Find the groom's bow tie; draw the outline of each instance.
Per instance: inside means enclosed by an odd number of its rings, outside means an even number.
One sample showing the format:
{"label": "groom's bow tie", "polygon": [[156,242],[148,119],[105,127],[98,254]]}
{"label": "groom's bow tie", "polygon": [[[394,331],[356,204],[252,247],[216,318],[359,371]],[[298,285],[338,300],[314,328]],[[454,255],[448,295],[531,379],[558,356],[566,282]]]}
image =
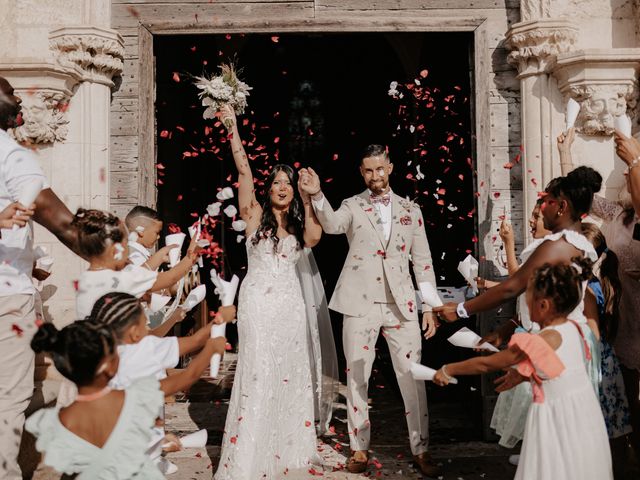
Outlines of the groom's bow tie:
{"label": "groom's bow tie", "polygon": [[384,204],[382,205],[387,206],[390,204],[391,198],[389,193],[382,195],[375,195],[371,194],[370,196],[370,200],[372,204]]}

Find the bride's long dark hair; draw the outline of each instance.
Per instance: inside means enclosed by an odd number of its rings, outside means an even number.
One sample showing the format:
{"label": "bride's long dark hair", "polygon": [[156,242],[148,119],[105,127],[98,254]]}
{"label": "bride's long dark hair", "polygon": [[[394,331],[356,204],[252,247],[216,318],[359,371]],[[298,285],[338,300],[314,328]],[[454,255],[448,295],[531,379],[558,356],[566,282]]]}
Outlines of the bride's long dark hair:
{"label": "bride's long dark hair", "polygon": [[262,215],[260,225],[252,241],[255,246],[261,239],[272,238],[274,242],[274,249],[277,249],[279,239],[277,238],[278,225],[277,220],[272,208],[270,192],[276,176],[280,172],[284,172],[287,176],[293,190],[293,197],[287,213],[287,224],[286,229],[289,234],[294,234],[302,248],[304,245],[304,212],[302,204],[302,200],[297,189],[297,174],[290,166],[283,164],[277,164],[273,168],[265,183],[265,193],[266,197],[262,207]]}

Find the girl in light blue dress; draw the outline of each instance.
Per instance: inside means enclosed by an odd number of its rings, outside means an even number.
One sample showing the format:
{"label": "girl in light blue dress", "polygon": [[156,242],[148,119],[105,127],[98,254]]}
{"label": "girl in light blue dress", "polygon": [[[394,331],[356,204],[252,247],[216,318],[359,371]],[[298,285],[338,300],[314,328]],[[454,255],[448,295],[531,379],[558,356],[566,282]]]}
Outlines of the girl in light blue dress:
{"label": "girl in light blue dress", "polygon": [[44,454],[44,463],[62,473],[69,475],[78,474],[77,480],[160,480],[165,478],[145,453],[159,410],[165,400],[158,381],[154,377],[141,378],[124,391],[113,390],[107,385],[118,369],[118,355],[110,330],[96,327],[88,322],[76,322],[59,331],[51,324],[44,324],[35,335],[31,344],[35,352],[46,352],[52,355],[56,367],[64,376],[77,385],[79,394],[74,403],[64,408],[58,407],[38,410],[28,419],[25,428],[37,438],[36,449]]}
{"label": "girl in light blue dress", "polygon": [[605,237],[599,228],[594,223],[582,222],[582,232],[593,244],[599,258],[596,264],[599,268],[598,276],[594,276],[588,283],[589,291],[595,298],[598,311],[598,322],[600,333],[600,339],[601,383],[599,387],[599,398],[607,429],[608,435],[611,440],[625,436],[632,431],[628,402],[625,391],[623,378],[619,362],[611,344],[617,332],[620,299],[622,290],[618,274],[619,262],[616,254],[608,249]]}

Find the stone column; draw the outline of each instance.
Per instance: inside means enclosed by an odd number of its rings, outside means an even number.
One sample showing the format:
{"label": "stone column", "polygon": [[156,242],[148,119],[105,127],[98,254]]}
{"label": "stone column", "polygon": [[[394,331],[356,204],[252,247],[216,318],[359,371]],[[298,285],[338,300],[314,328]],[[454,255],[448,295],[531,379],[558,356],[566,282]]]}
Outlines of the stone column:
{"label": "stone column", "polygon": [[[550,72],[558,54],[571,50],[578,33],[577,27],[568,20],[560,19],[539,18],[516,23],[507,33],[507,43],[511,50],[508,58],[509,62],[516,65],[519,75],[521,90],[523,165],[523,211],[526,218],[537,201],[537,195],[554,175],[552,159],[556,133],[553,128],[554,119],[557,115],[559,99],[554,79],[550,77]],[[530,241],[530,234],[525,222],[525,238]]]}
{"label": "stone column", "polygon": [[640,70],[640,48],[623,48],[619,49],[589,49],[559,54],[552,74],[557,78],[559,91],[563,94],[565,102],[570,98],[576,100],[581,106],[575,125],[577,131],[582,137],[575,144],[573,154],[574,166],[588,165],[598,170],[605,178],[603,194],[614,200],[624,183],[623,171],[625,166],[616,157],[611,136],[619,118],[624,115],[629,115],[633,127],[637,127],[638,94],[638,74]]}
{"label": "stone column", "polygon": [[[114,30],[92,26],[58,28],[49,33],[49,50],[46,60],[37,62],[22,58],[0,65],[0,75],[7,77],[23,100],[24,125],[14,130],[13,135],[18,141],[32,146],[54,190],[73,212],[80,206],[109,210],[109,150],[111,89],[114,85],[114,78],[122,73],[124,49],[122,37]],[[55,260],[52,274],[43,292],[46,316],[60,326],[75,320],[75,292],[72,284],[86,266],[83,261],[72,253],[45,229],[37,227],[35,236],[38,244],[46,247]]]}

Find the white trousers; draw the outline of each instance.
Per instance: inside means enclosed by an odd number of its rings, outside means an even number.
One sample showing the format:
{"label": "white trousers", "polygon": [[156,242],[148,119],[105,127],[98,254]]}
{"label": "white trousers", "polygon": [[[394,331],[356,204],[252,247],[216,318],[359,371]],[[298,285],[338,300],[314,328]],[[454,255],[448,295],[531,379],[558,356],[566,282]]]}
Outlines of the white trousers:
{"label": "white trousers", "polygon": [[30,346],[30,342],[36,330],[35,295],[24,295],[0,296],[0,357],[1,361],[0,372],[0,478],[4,480],[22,480],[21,470],[18,464],[18,458],[25,419],[25,412],[33,395],[35,355]]}
{"label": "white trousers", "polygon": [[400,390],[403,399],[411,449],[414,456],[428,451],[428,415],[425,382],[414,380],[409,370],[411,362],[421,362],[421,331],[417,321],[409,321],[405,319],[395,304],[375,304],[368,314],[363,317],[344,316],[343,331],[343,346],[347,364],[347,400],[348,422],[351,450],[369,450],[371,428],[368,410],[368,384],[375,356],[375,346],[380,330],[387,341]]}

